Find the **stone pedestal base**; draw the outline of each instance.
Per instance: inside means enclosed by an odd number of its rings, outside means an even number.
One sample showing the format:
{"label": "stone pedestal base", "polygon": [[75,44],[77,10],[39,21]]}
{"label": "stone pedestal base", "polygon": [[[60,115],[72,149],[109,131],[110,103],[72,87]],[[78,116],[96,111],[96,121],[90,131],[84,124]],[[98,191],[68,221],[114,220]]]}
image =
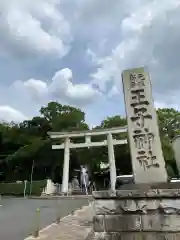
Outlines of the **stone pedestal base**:
{"label": "stone pedestal base", "polygon": [[105,191],[93,192],[95,213],[93,222],[94,232],[94,239],[101,240],[105,239],[108,240],[180,240],[180,184],[164,184],[159,188],[152,188],[148,186],[141,186],[133,187],[133,189],[119,190],[112,192]]}

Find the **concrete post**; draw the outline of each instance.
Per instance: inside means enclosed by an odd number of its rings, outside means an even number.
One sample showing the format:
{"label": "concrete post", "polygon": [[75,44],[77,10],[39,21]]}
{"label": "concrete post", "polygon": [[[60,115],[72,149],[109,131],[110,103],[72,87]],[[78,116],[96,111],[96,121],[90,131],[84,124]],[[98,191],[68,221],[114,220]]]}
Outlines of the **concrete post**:
{"label": "concrete post", "polygon": [[68,137],[66,139],[65,137],[64,144],[64,158],[63,173],[62,189],[62,191],[65,195],[66,194],[68,193],[68,189],[69,175],[69,166],[70,154],[69,145],[70,141]]}
{"label": "concrete post", "polygon": [[110,174],[111,190],[115,190],[116,176],[116,169],[115,160],[114,151],[113,140],[112,135],[110,132],[107,136],[108,152],[109,163],[110,173]]}

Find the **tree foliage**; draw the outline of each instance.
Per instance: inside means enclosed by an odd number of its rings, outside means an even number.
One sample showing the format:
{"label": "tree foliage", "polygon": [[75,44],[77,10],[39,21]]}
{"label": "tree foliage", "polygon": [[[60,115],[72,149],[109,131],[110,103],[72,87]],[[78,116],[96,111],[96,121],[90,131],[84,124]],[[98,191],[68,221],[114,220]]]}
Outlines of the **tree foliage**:
{"label": "tree foliage", "polygon": [[167,136],[171,139],[172,138],[178,134],[180,133],[180,112],[172,108],[164,108],[162,109],[158,109],[157,112],[159,123],[159,127],[161,136]]}
{"label": "tree foliage", "polygon": [[[62,176],[62,170],[64,154],[62,150],[52,150],[51,146],[52,143],[47,134],[48,131],[62,131],[87,130],[89,129],[88,125],[85,120],[85,113],[79,109],[66,105],[62,105],[57,102],[51,102],[44,106],[40,110],[40,116],[35,116],[30,120],[26,120],[18,124],[12,122],[10,123],[0,123],[0,145],[1,149],[0,160],[0,180],[8,181],[21,180],[30,180],[30,177],[33,165],[34,169],[33,180],[40,180],[49,177],[53,178],[56,181],[60,181],[60,177]],[[179,125],[180,127],[180,113],[173,109],[164,108],[166,109],[158,109],[157,113],[159,124],[160,133],[163,151],[165,159],[168,165],[168,169],[174,170],[174,157],[170,141],[171,137],[180,133]],[[70,173],[70,177],[73,173],[74,169],[78,169],[81,164],[88,164],[92,174],[95,172],[99,171],[100,162],[108,163],[108,152],[107,147],[95,147],[88,149],[77,149],[71,150]],[[125,145],[115,146],[116,165],[120,173],[127,174],[131,172],[131,161],[129,147]],[[96,129],[101,128],[108,128],[124,126],[127,124],[125,117],[116,115],[116,116],[108,117],[101,122],[100,125],[95,127]],[[97,136],[92,139],[92,141],[105,140],[105,136]],[[127,133],[124,134],[116,135],[116,139],[127,137]]]}

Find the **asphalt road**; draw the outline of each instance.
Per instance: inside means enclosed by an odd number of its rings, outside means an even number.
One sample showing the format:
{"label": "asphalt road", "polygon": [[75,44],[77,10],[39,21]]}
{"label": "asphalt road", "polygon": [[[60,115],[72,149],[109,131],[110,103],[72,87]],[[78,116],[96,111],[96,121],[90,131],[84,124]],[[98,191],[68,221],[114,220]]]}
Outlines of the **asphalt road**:
{"label": "asphalt road", "polygon": [[26,199],[3,199],[0,203],[2,205],[0,208],[0,240],[23,240],[30,235],[35,227],[36,219],[36,209],[40,207],[40,228],[43,228],[48,225],[55,221],[56,217],[58,213],[58,204],[59,206],[59,213],[61,218],[65,216],[84,205],[87,205],[88,203],[86,199],[72,199],[74,200],[69,199],[63,200],[65,199],[59,200],[54,200]]}

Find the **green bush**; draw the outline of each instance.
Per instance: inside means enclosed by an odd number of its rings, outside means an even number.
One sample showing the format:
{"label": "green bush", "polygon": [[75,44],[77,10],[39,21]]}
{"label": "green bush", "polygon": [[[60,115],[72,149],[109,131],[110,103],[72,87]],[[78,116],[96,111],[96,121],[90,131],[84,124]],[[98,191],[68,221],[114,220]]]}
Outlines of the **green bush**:
{"label": "green bush", "polygon": [[[24,195],[24,191],[25,183],[23,182],[21,183],[0,183],[0,195],[11,196],[22,196]],[[33,181],[31,186],[30,182],[27,182],[26,189],[26,196],[31,195],[29,194],[36,196],[40,196],[42,192],[46,185],[47,180],[44,180],[40,181]]]}

